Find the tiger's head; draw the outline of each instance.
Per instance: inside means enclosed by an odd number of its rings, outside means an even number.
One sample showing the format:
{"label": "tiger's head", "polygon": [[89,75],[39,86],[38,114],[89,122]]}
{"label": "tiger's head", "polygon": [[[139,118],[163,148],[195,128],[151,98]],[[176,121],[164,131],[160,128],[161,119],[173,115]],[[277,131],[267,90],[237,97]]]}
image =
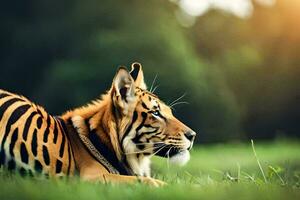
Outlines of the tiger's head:
{"label": "tiger's head", "polygon": [[182,164],[186,163],[190,159],[189,150],[192,148],[196,133],[180,121],[174,116],[170,107],[162,101],[154,94],[147,90],[141,65],[138,63],[132,63],[132,69],[129,73],[126,68],[122,67],[118,70],[114,78],[110,94],[118,120],[117,124],[119,130],[118,135],[121,148],[122,148],[130,166],[136,174],[150,176],[150,158],[155,155],[169,158]]}
{"label": "tiger's head", "polygon": [[67,121],[71,120],[72,125],[80,135],[88,136],[91,132],[95,132],[104,144],[113,150],[120,162],[125,158],[129,166],[135,174],[142,176],[150,176],[150,158],[154,155],[170,158],[170,160],[184,165],[190,158],[189,150],[192,148],[196,133],[177,119],[172,113],[171,108],[163,102],[154,94],[147,90],[141,65],[138,63],[133,63],[132,68],[130,72],[124,67],[119,68],[113,80],[111,88],[102,98],[87,105],[65,113],[62,118]]}

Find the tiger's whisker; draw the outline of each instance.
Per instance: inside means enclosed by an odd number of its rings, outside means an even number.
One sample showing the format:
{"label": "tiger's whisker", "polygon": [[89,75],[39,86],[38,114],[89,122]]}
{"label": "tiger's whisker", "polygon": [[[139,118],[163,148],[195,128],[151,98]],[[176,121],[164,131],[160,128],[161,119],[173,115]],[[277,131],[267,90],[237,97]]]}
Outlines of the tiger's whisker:
{"label": "tiger's whisker", "polygon": [[146,143],[135,143],[135,145],[139,145],[152,144],[161,144],[165,142],[152,142],[154,143],[148,142],[144,142]]}
{"label": "tiger's whisker", "polygon": [[172,148],[174,148],[172,145],[171,147],[167,152],[167,165],[169,171],[169,169],[170,155],[170,152]]}
{"label": "tiger's whisker", "polygon": [[155,86],[152,92],[153,94],[159,86],[158,84],[156,87]]}
{"label": "tiger's whisker", "polygon": [[183,142],[179,142],[181,143],[166,143],[167,145],[178,146],[176,147],[184,146],[186,144]]}
{"label": "tiger's whisker", "polygon": [[[125,155],[135,154],[144,153],[149,150],[152,149],[154,149],[153,145],[152,147],[150,147],[140,151],[130,152],[129,153],[125,153]],[[163,146],[165,145],[164,143]]]}
{"label": "tiger's whisker", "polygon": [[177,102],[171,105],[170,107],[172,108],[176,105],[185,104],[190,104],[188,102],[184,101],[180,102]]}
{"label": "tiger's whisker", "polygon": [[185,93],[182,95],[181,96],[170,103],[169,106],[172,107],[174,103],[178,102],[180,100],[186,96],[186,93]]}
{"label": "tiger's whisker", "polygon": [[151,158],[159,152],[165,147],[168,145],[164,145],[157,150],[157,151],[150,155],[150,159]]}
{"label": "tiger's whisker", "polygon": [[154,148],[155,147],[152,147],[145,149],[141,151],[137,151],[133,152],[125,153],[125,155],[137,154],[144,153],[149,150]]}
{"label": "tiger's whisker", "polygon": [[155,77],[152,82],[151,86],[149,90],[152,94],[154,92],[152,90],[157,78],[157,74],[156,73]]}

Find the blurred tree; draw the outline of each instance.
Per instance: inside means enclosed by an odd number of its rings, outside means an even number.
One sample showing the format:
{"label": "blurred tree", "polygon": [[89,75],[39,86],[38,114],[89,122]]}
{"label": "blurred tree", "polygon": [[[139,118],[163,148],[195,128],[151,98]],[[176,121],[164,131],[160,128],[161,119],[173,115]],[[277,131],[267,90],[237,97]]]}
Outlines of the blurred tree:
{"label": "blurred tree", "polygon": [[132,0],[127,1],[91,0],[68,0],[38,1],[32,0],[24,2],[7,1],[0,8],[0,21],[1,25],[0,40],[0,87],[24,95],[44,106],[53,114],[58,114],[74,107],[82,105],[97,97],[109,88],[118,65],[128,65],[137,60],[143,64],[147,83],[150,86],[154,77],[158,76],[156,84],[160,87],[155,92],[168,103],[186,93],[187,95],[180,101],[189,101],[187,105],[178,105],[174,113],[199,133],[198,142],[210,142],[243,139],[247,137],[268,138],[274,137],[277,132],[298,135],[300,129],[296,119],[299,114],[298,96],[299,78],[299,59],[297,53],[300,49],[298,21],[293,15],[297,16],[296,9],[286,6],[291,2],[282,0],[274,8],[263,8],[256,4],[253,17],[245,20],[217,11],[212,11],[198,18],[194,27],[184,28],[179,25],[175,16],[178,9],[176,5],[165,1],[154,0],[150,1]]}
{"label": "blurred tree", "polygon": [[268,8],[255,4],[253,16],[247,20],[243,20],[232,16],[223,12],[211,11],[206,15],[198,19],[197,23],[190,32],[191,37],[196,43],[198,53],[209,62],[216,72],[210,74],[216,78],[226,88],[217,87],[223,91],[231,91],[230,97],[236,101],[231,101],[235,105],[240,117],[240,124],[246,136],[250,138],[270,138],[274,137],[279,133],[294,136],[299,135],[300,128],[298,121],[300,112],[299,99],[299,82],[300,70],[299,65],[300,59],[297,53],[300,49],[300,28],[299,17],[300,3],[292,0],[287,1],[281,0],[273,7]]}

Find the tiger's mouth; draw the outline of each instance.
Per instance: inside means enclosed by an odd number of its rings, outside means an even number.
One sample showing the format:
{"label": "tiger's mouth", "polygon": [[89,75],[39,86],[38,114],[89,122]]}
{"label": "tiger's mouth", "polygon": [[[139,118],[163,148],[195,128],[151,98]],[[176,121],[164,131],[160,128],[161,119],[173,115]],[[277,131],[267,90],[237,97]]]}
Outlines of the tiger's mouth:
{"label": "tiger's mouth", "polygon": [[170,162],[180,166],[182,166],[184,165],[189,161],[190,157],[189,149],[184,149],[177,147],[173,145],[161,145],[163,144],[157,145],[158,144],[154,145],[155,153],[155,155],[162,157],[168,158],[170,161]]}
{"label": "tiger's mouth", "polygon": [[175,146],[173,145],[158,144],[154,144],[154,149],[155,155],[162,157],[169,158],[170,158],[176,155],[182,153],[180,152],[187,151],[183,149]]}

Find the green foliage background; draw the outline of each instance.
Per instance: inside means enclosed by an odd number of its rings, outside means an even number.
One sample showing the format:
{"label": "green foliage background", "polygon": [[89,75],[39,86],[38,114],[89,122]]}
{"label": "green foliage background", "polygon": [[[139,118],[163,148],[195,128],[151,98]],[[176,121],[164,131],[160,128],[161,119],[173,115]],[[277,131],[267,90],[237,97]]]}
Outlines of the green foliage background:
{"label": "green foliage background", "polygon": [[298,15],[300,6],[294,1],[278,0],[275,6],[266,8],[255,3],[253,16],[248,19],[241,19],[221,11],[212,11],[198,18],[194,27],[184,28],[177,22],[176,13],[179,9],[177,5],[168,1],[154,0],[147,1],[135,0],[124,1],[120,0],[71,0],[32,0],[28,1],[6,1],[0,8],[0,21],[1,25],[0,40],[0,87],[26,96],[45,107],[50,113],[59,114],[74,107],[80,106],[96,98],[110,87],[111,81],[118,66],[124,65],[129,67],[132,62],[137,61],[142,62],[148,86],[157,74],[157,94],[166,102],[170,102],[185,93],[184,101],[188,101],[189,105],[179,105],[174,114],[192,127],[198,133],[197,142],[213,142],[233,140],[244,140],[248,138],[268,139],[280,136],[299,137],[299,92],[300,58],[298,54],[300,50],[300,35]]}

